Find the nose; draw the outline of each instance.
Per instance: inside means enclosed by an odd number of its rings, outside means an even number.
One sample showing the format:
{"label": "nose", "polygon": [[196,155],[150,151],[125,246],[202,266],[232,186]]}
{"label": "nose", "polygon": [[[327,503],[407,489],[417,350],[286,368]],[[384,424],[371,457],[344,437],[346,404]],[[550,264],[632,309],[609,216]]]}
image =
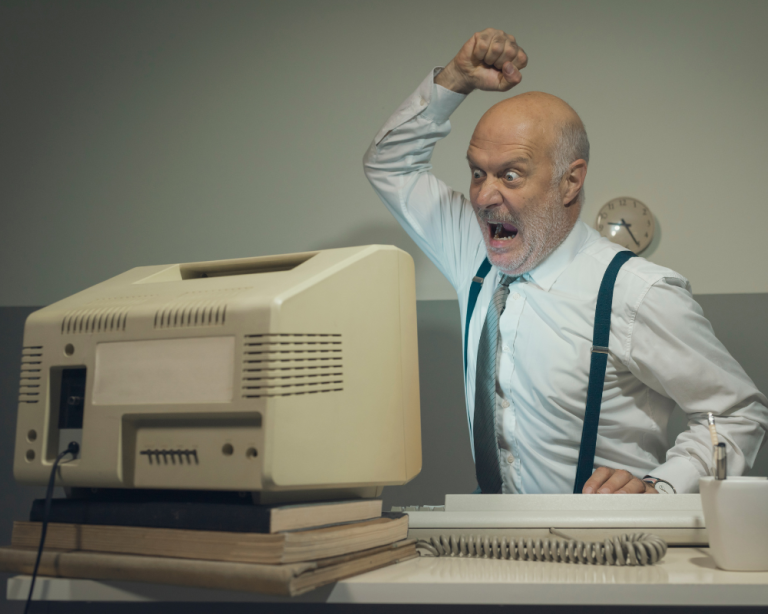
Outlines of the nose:
{"label": "nose", "polygon": [[490,177],[489,176],[481,186],[476,198],[476,204],[477,206],[486,208],[502,204],[502,198],[497,185],[498,179]]}

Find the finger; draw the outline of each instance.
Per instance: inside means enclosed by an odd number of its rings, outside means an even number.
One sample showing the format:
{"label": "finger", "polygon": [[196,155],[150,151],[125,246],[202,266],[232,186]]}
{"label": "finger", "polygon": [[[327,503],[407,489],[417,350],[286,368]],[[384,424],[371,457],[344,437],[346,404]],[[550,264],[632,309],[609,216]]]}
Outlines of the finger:
{"label": "finger", "polygon": [[615,494],[638,494],[646,492],[646,483],[638,478],[634,478],[628,482],[628,483],[618,490],[617,490]]}
{"label": "finger", "polygon": [[503,48],[493,65],[500,70],[501,70],[504,64],[514,60],[518,52],[518,46],[516,45],[514,37],[510,35],[505,35],[503,42]]}
{"label": "finger", "polygon": [[606,467],[599,467],[585,483],[582,493],[587,494],[593,494],[609,479],[614,472],[614,470]]}
{"label": "finger", "polygon": [[611,494],[622,488],[634,479],[634,476],[625,470],[618,470],[597,490],[598,494]]}
{"label": "finger", "polygon": [[524,50],[520,47],[518,47],[518,52],[515,59],[515,64],[519,70],[526,67],[528,63],[528,57]]}
{"label": "finger", "polygon": [[522,75],[512,62],[508,62],[503,66],[502,75],[499,84],[499,89],[502,91],[507,91],[519,83],[522,79]]}
{"label": "finger", "polygon": [[505,50],[506,42],[506,35],[502,32],[497,32],[491,40],[483,61],[488,66],[495,66],[498,59],[501,57]]}
{"label": "finger", "polygon": [[493,38],[492,34],[490,30],[485,30],[475,34],[475,40],[472,52],[472,58],[478,63],[483,62]]}

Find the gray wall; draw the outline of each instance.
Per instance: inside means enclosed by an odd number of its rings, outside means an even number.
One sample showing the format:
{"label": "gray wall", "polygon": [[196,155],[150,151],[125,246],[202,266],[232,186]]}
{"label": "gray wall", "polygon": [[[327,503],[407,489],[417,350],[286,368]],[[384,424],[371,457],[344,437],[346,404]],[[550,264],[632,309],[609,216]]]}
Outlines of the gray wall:
{"label": "gray wall", "polygon": [[[768,162],[768,124],[765,120],[768,4],[764,1],[668,0],[322,0],[196,0],[6,0],[0,3],[0,192],[4,235],[0,248],[0,305],[45,305],[136,266],[262,255],[368,243],[394,243],[412,252],[417,264],[419,299],[454,299],[451,288],[405,236],[376,198],[360,170],[360,158],[381,124],[434,66],[446,64],[473,32],[491,25],[514,33],[531,58],[518,91],[543,90],[563,97],[582,115],[593,143],[583,218],[591,224],[599,207],[613,197],[627,195],[643,200],[657,216],[662,238],[646,255],[690,278],[696,294],[768,293],[768,267],[752,266],[768,259],[768,244],[762,234],[768,222],[762,177]],[[467,190],[466,143],[479,116],[503,95],[477,92],[453,116],[454,132],[435,153],[435,173],[457,189]]]}

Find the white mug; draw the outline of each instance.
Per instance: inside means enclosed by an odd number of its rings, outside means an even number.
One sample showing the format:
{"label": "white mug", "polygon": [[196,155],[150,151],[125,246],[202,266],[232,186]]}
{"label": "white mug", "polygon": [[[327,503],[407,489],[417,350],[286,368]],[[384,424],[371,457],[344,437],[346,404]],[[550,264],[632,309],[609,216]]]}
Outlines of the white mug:
{"label": "white mug", "polygon": [[735,571],[768,571],[768,477],[729,477],[724,480],[716,480],[712,477],[703,477],[699,482],[706,527],[709,538],[710,553],[719,569]]}

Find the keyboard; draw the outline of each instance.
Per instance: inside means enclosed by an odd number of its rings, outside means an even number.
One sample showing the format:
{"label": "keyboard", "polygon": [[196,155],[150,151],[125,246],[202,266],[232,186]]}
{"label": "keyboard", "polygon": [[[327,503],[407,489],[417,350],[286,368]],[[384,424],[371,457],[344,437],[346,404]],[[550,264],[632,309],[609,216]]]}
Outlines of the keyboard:
{"label": "keyboard", "polygon": [[549,528],[556,528],[578,540],[591,541],[600,540],[626,533],[652,533],[664,539],[670,546],[708,546],[708,541],[700,496],[696,494],[668,495],[446,495],[444,506],[393,506],[391,510],[409,514],[409,538],[419,539],[442,535],[492,535],[539,538],[552,537]]}

